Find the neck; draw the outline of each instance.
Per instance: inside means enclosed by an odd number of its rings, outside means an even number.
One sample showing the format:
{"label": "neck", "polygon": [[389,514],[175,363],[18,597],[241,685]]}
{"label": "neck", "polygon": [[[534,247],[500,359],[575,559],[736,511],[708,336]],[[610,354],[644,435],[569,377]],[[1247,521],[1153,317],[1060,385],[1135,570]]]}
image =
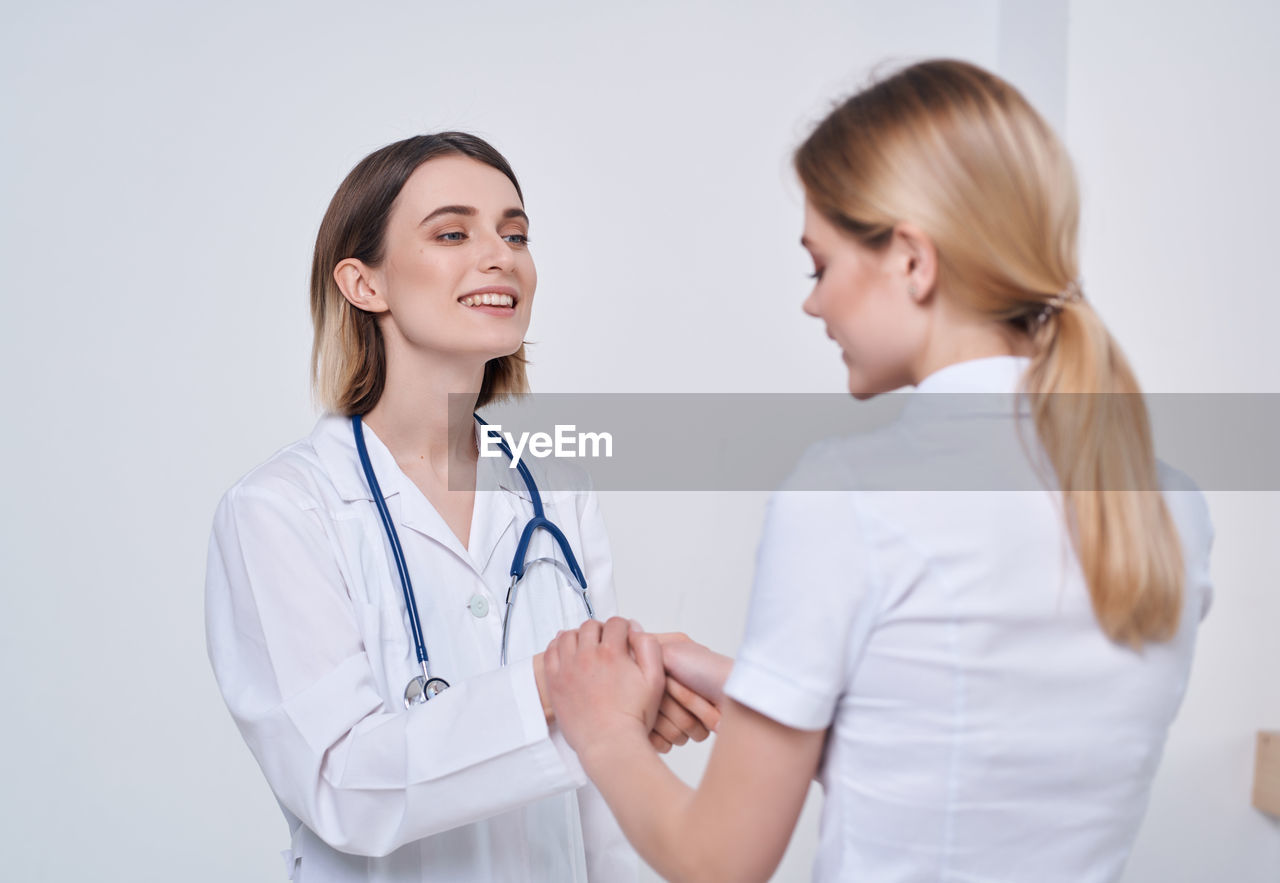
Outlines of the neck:
{"label": "neck", "polygon": [[449,464],[474,462],[476,456],[472,416],[484,376],[484,362],[388,346],[386,383],[378,402],[363,418],[400,464],[427,462],[440,471],[446,470]]}
{"label": "neck", "polygon": [[1003,355],[1030,356],[1034,355],[1034,346],[1029,336],[1012,327],[983,318],[958,315],[944,303],[939,303],[935,321],[931,323],[924,345],[911,367],[912,385],[918,385],[923,379],[947,366],[970,360]]}

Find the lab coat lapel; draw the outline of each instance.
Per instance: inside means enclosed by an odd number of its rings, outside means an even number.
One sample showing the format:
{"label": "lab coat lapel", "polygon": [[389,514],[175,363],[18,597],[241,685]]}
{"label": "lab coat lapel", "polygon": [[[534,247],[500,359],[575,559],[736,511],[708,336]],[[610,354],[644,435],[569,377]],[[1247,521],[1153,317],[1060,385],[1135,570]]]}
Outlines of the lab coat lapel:
{"label": "lab coat lapel", "polygon": [[[366,427],[365,438],[371,461],[394,522],[429,538],[447,549],[478,573],[483,573],[505,532],[510,529],[520,513],[518,500],[511,496],[512,481],[520,482],[507,474],[505,458],[481,459],[477,468],[477,490],[470,531],[470,550],[466,549],[433,506],[400,469],[382,442]],[[318,422],[312,436],[316,451],[343,498],[349,502],[373,499],[358,461],[349,418],[326,413]]]}
{"label": "lab coat lapel", "polygon": [[[474,566],[468,553],[452,530],[422,492],[400,468],[390,451],[371,429],[365,426],[365,439],[370,459],[384,497],[388,503],[388,510],[397,525],[425,536],[447,549],[469,566]],[[350,454],[359,470],[358,456],[352,440]],[[365,482],[365,497],[371,499]]]}
{"label": "lab coat lapel", "polygon": [[[446,548],[469,566],[474,567],[472,559],[457,536],[417,487],[409,479],[398,472],[397,481],[401,488],[400,524],[405,527],[429,538]],[[407,484],[413,487],[403,487]]]}
{"label": "lab coat lapel", "polygon": [[[477,568],[481,573],[487,569],[499,543],[507,531],[516,529],[518,512],[509,493],[505,488],[507,477],[501,473],[506,470],[506,458],[480,458],[477,468],[477,480],[470,539],[470,554]],[[509,562],[504,562],[504,568],[509,567]]]}

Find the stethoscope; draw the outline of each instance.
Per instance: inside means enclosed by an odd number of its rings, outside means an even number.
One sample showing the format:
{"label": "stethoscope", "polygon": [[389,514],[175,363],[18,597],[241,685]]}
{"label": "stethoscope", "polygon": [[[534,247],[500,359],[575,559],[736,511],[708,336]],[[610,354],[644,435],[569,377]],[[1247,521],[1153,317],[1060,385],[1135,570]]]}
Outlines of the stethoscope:
{"label": "stethoscope", "polygon": [[[594,611],[588,595],[586,579],[564,534],[544,513],[541,497],[531,473],[523,462],[516,461],[507,443],[491,430],[485,429],[486,436],[496,441],[508,460],[514,462],[529,493],[534,513],[521,534],[510,569],[511,580],[506,596],[499,664],[505,666],[507,662],[510,622],[519,584],[529,564],[549,562],[568,575],[571,586],[581,599],[588,616],[594,619]],[[385,530],[400,579],[411,632],[422,674],[412,678],[404,690],[404,700],[406,708],[423,703],[450,686],[444,678],[432,677],[414,593],[399,537],[384,500],[365,445],[361,415],[353,415],[351,419],[355,443],[367,483]],[[546,530],[555,540],[564,558],[542,557],[527,563],[525,559],[533,534],[540,528]],[[477,415],[472,416],[481,427],[489,425]]]}

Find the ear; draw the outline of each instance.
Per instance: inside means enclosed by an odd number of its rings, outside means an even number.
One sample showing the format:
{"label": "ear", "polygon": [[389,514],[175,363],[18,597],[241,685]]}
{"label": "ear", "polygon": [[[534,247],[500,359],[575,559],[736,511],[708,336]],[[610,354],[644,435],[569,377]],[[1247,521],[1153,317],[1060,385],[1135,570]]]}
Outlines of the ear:
{"label": "ear", "polygon": [[389,306],[381,295],[382,280],[374,270],[357,259],[349,258],[340,262],[334,269],[334,279],[344,297],[356,308],[367,312],[376,313],[388,311]]}
{"label": "ear", "polygon": [[918,304],[925,304],[932,296],[936,287],[938,272],[937,251],[930,237],[920,228],[909,222],[904,222],[895,226],[893,248],[895,259],[895,271],[902,273],[902,282],[910,297]]}

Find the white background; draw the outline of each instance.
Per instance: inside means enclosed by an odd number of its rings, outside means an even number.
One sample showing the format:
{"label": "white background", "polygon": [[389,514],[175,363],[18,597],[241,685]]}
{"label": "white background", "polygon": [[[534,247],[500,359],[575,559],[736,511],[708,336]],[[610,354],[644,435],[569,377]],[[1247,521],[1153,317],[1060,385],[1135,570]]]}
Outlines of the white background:
{"label": "white background", "polygon": [[[860,85],[873,64],[938,55],[965,57],[1010,76],[1067,138],[1084,190],[1083,272],[1087,289],[1152,391],[1280,392],[1275,271],[1280,142],[1280,6],[1272,2],[907,0],[897,3],[440,4],[399,4],[5,3],[0,18],[0,233],[5,311],[0,336],[10,406],[4,421],[3,569],[0,878],[15,880],[280,880],[286,830],[277,808],[222,704],[205,659],[202,615],[205,544],[216,499],[243,472],[309,430],[307,270],[318,220],[340,179],[367,151],[414,133],[459,127],[488,137],[512,160],[525,189],[541,283],[531,332],[536,391],[840,391],[844,378],[837,352],[800,308],[809,268],[799,247],[800,200],[788,153],[834,100]],[[1280,825],[1249,807],[1254,731],[1280,727],[1279,494],[1212,493],[1217,598],[1125,883],[1280,879]],[[623,607],[652,630],[680,628],[729,653],[740,638],[764,494],[605,494]],[[777,880],[805,880],[817,831],[815,792]],[[695,779],[707,755],[702,745],[673,758],[680,773]]]}

